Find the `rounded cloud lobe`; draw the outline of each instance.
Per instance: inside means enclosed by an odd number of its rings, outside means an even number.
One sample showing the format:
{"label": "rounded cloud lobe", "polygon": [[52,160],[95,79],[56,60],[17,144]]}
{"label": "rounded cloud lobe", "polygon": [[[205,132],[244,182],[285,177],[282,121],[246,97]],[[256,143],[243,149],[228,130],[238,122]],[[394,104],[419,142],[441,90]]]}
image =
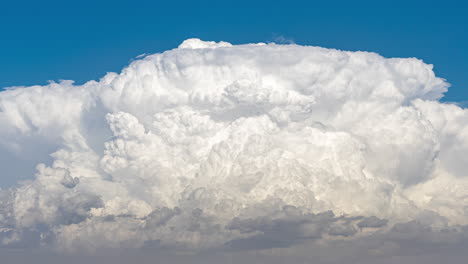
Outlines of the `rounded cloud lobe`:
{"label": "rounded cloud lobe", "polygon": [[342,51],[295,45],[258,44],[236,45],[188,39],[176,49],[148,56],[133,62],[119,74],[109,73],[98,82],[92,81],[78,87],[67,81],[42,86],[18,87],[0,92],[0,153],[6,157],[32,156],[30,166],[47,152],[52,158],[50,164],[38,164],[33,178],[14,187],[0,190],[0,242],[3,247],[35,247],[70,252],[95,250],[102,248],[154,248],[187,251],[241,251],[275,249],[308,253],[308,248],[339,248],[342,243],[353,242],[357,250],[382,254],[395,252],[409,241],[432,243],[463,243],[467,242],[468,208],[468,111],[458,106],[439,102],[449,84],[434,75],[432,67],[417,59],[384,58],[375,53]]}

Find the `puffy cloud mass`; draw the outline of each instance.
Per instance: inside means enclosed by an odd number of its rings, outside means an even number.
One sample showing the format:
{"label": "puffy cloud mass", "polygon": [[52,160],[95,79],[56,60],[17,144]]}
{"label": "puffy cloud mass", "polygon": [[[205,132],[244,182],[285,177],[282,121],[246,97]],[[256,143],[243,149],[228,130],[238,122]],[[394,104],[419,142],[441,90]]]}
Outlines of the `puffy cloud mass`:
{"label": "puffy cloud mass", "polygon": [[[314,255],[326,260],[331,250],[335,259],[349,251],[364,252],[369,255],[392,254],[409,250],[406,244],[413,244],[420,251],[443,245],[454,247],[468,242],[468,110],[439,101],[449,85],[442,79],[435,76],[431,66],[415,58],[385,58],[370,52],[351,52],[297,45],[256,44],[236,45],[188,39],[176,49],[144,57],[133,62],[119,74],[109,73],[97,82],[91,81],[78,86],[69,81],[40,86],[10,88],[0,93],[0,154],[5,177],[27,179],[12,187],[0,190],[0,245],[5,248],[37,248],[57,250],[61,252],[89,252],[101,249],[124,248],[148,248],[190,252],[224,251],[305,256]],[[34,175],[17,175],[18,167],[35,168]]]}

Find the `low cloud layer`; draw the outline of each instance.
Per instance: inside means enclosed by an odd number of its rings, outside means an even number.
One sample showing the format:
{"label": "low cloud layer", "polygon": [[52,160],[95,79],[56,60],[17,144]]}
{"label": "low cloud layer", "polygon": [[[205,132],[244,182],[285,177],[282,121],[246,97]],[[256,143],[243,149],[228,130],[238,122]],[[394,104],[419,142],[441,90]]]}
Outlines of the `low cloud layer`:
{"label": "low cloud layer", "polygon": [[[454,104],[439,102],[449,84],[435,76],[431,66],[415,58],[384,58],[375,53],[343,51],[295,45],[259,44],[235,45],[188,39],[176,49],[144,57],[133,62],[119,74],[109,73],[100,80],[76,86],[70,80],[45,86],[15,87],[0,93],[0,155],[4,181],[27,179],[16,186],[0,190],[0,245],[5,249],[31,249],[72,254],[95,254],[103,250],[132,249],[189,254],[207,254],[211,252],[248,256],[254,252],[268,258],[318,259],[327,263],[358,260],[360,256],[383,259],[389,256],[427,255],[439,249],[452,256],[468,242],[468,111]],[[35,171],[33,175],[23,175],[29,171]]]}

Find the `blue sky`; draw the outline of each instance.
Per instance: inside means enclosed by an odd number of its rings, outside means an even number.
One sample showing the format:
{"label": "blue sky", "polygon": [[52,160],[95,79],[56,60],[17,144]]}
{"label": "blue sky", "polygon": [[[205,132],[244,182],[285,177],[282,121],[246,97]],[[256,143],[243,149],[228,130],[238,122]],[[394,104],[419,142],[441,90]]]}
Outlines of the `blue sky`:
{"label": "blue sky", "polygon": [[[0,87],[45,84],[50,80],[76,80],[77,84],[97,79],[112,71],[117,72],[140,55],[174,49],[186,39],[195,38],[239,44],[257,42],[293,43],[345,50],[374,51],[386,57],[417,57],[435,66],[435,73],[454,85],[442,102],[421,100],[439,98],[447,83],[427,73],[427,65],[413,59],[391,60],[369,54],[296,46],[254,45],[236,46],[190,39],[184,42],[183,48],[133,63],[120,77],[110,73],[103,82],[79,88],[67,82],[0,93],[0,263],[64,264],[85,263],[246,263],[382,264],[387,263],[465,263],[468,258],[468,105],[468,62],[467,5],[449,1],[282,1],[111,1],[42,1],[0,0]],[[460,102],[464,110],[445,102]]]}
{"label": "blue sky", "polygon": [[22,85],[45,84],[48,80],[71,79],[79,83],[92,79],[98,79],[108,71],[118,71],[133,58],[142,53],[154,53],[177,47],[184,39],[196,37],[206,40],[222,40],[237,44],[241,43],[278,41],[283,38],[304,45],[314,45],[347,50],[361,50],[377,52],[387,57],[416,57],[435,65],[435,74],[448,80],[453,85],[444,101],[468,101],[468,34],[466,30],[468,25],[467,4],[445,1],[432,2],[428,1],[309,1],[206,1],[86,1],[1,1],[0,8],[0,87]]}

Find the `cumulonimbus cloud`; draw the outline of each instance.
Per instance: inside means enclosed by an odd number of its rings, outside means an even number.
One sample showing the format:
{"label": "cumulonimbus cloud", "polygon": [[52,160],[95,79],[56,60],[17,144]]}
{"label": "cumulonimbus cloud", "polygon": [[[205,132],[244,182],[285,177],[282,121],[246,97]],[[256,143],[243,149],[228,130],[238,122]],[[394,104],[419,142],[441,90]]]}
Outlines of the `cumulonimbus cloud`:
{"label": "cumulonimbus cloud", "polygon": [[[116,248],[152,247],[191,251],[217,249],[232,251],[302,248],[311,244],[335,246],[341,241],[350,241],[378,252],[392,251],[402,241],[423,239],[437,243],[456,243],[467,238],[468,212],[468,111],[453,104],[439,102],[449,84],[435,76],[431,66],[415,58],[384,58],[375,53],[343,51],[296,45],[259,44],[235,45],[188,39],[176,49],[144,57],[133,62],[119,74],[109,73],[99,81],[91,81],[79,86],[68,80],[43,86],[17,87],[0,92],[0,155],[11,157],[52,155],[50,164],[37,164],[36,173],[17,186],[0,190],[0,244],[4,247],[37,247],[68,251]],[[443,233],[451,238],[434,238]],[[387,243],[373,243],[383,237]]]}

